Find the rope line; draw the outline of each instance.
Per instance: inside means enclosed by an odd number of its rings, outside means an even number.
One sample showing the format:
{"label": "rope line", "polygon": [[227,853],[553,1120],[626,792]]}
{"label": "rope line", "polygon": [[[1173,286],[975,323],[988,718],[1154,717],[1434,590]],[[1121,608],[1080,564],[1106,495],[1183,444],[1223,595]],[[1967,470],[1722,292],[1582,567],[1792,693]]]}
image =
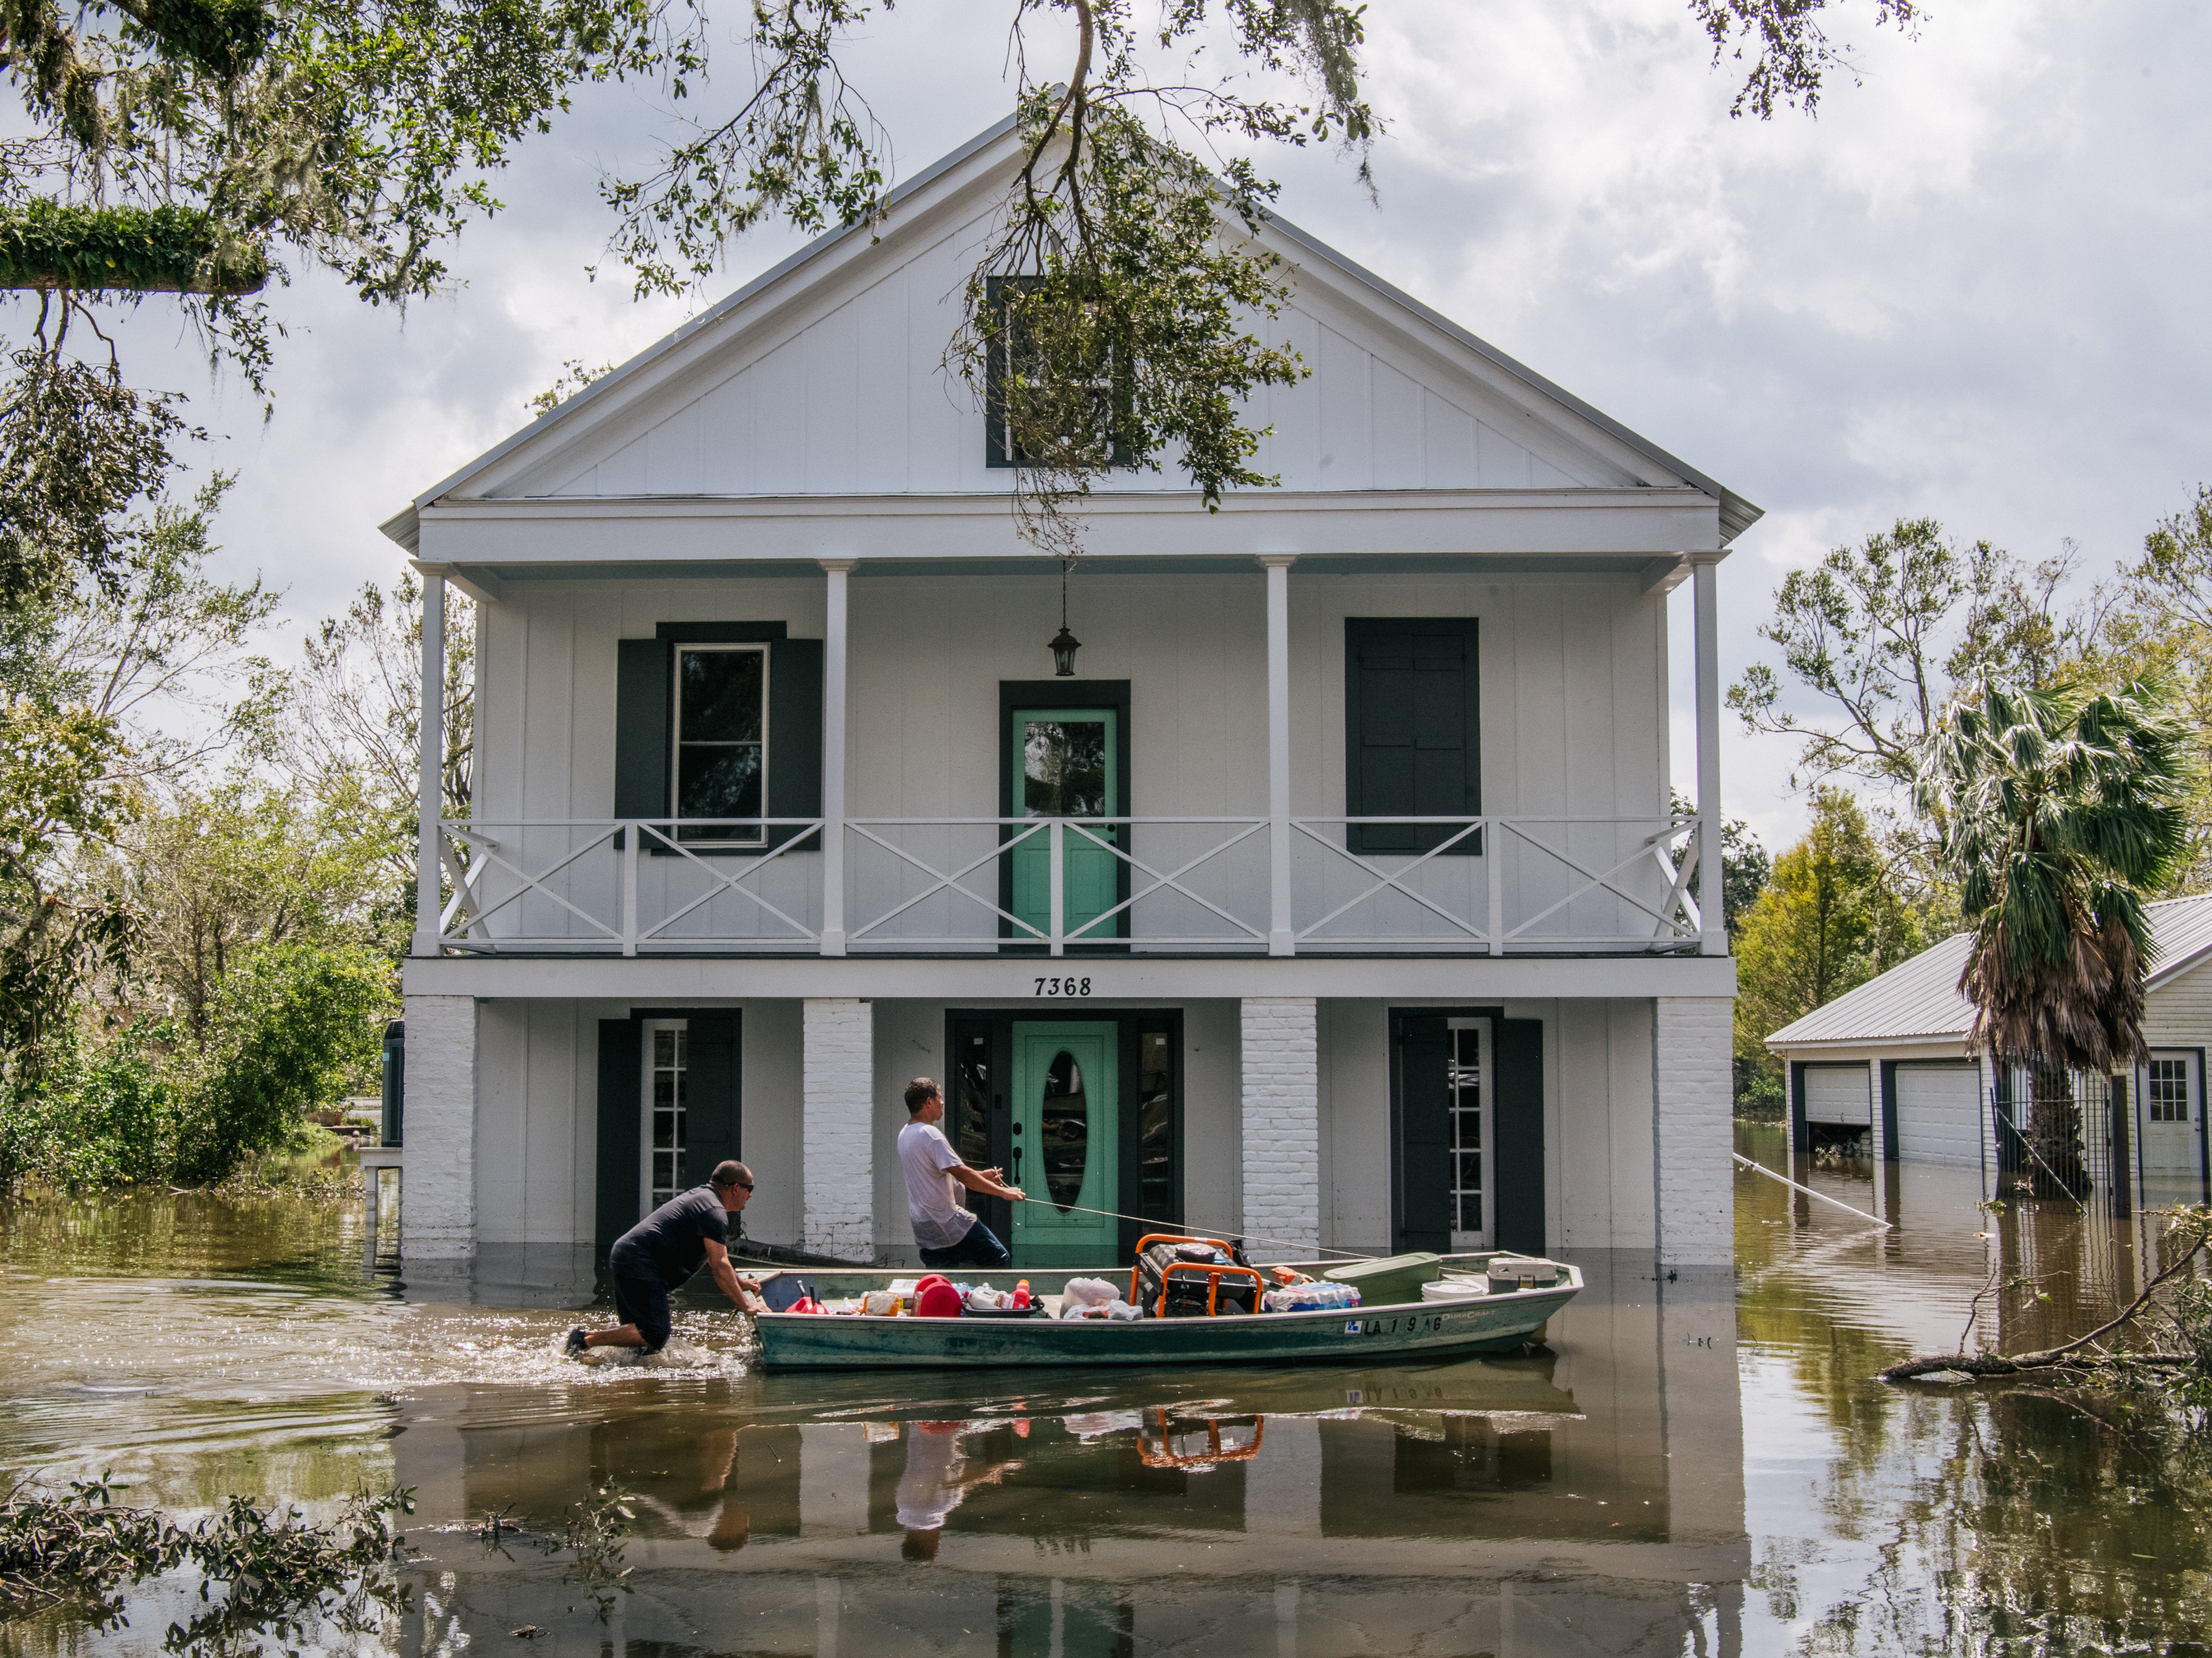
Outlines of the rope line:
{"label": "rope line", "polygon": [[1766,1175],[1793,1189],[1841,1209],[1885,1230],[1895,1230],[1893,1224],[1851,1206],[1790,1179],[1742,1154],[1732,1152],[1731,1156],[1737,1163]]}
{"label": "rope line", "polygon": [[[1324,1248],[1318,1245],[1279,1239],[1245,1235],[1236,1240],[1246,1244],[1255,1243],[1279,1248],[1310,1250],[1318,1255],[1340,1256],[1348,1260],[1361,1260],[1376,1258],[1370,1255],[1356,1252]],[[1135,1221],[1148,1226],[1158,1227],[1169,1224],[1146,1217],[1072,1205],[1066,1206],[1066,1212],[1080,1212],[1118,1219]],[[1228,1229],[1196,1226],[1188,1229],[1226,1238],[1232,1236]],[[1042,1200],[1051,1204],[1050,1199]]]}

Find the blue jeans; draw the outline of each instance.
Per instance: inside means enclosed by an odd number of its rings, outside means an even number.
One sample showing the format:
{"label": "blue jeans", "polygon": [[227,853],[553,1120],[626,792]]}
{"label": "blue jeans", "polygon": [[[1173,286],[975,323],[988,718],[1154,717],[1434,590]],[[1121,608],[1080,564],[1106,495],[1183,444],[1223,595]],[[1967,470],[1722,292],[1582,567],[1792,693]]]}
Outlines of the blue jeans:
{"label": "blue jeans", "polygon": [[1010,1266],[1010,1253],[983,1222],[977,1220],[957,1243],[945,1248],[920,1248],[921,1263],[933,1269],[967,1267],[985,1270],[1003,1270]]}

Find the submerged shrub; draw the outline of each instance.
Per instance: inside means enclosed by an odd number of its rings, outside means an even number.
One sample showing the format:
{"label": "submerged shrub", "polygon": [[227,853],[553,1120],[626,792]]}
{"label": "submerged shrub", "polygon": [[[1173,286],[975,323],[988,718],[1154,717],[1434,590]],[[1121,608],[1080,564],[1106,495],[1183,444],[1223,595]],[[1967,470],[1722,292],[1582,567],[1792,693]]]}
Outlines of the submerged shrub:
{"label": "submerged shrub", "polygon": [[0,1610],[15,1617],[43,1611],[88,1620],[103,1629],[123,1623],[125,1589],[187,1561],[201,1572],[203,1612],[167,1630],[163,1648],[173,1653],[221,1653],[258,1649],[264,1637],[289,1646],[300,1642],[324,1619],[354,1634],[374,1629],[380,1609],[404,1610],[408,1596],[395,1569],[405,1554],[396,1521],[413,1509],[411,1489],[355,1496],[333,1525],[313,1525],[296,1509],[260,1507],[246,1497],[233,1497],[220,1514],[185,1531],[155,1511],[117,1504],[106,1479],[71,1483],[66,1495],[16,1494],[0,1503]]}
{"label": "submerged shrub", "polygon": [[373,1065],[380,1039],[380,1017],[391,1001],[391,964],[368,948],[294,943],[264,947],[230,970],[220,985],[206,1049],[195,1059],[179,1131],[176,1173],[192,1184],[222,1179],[251,1155],[292,1148],[298,1143],[305,1113],[341,1102],[350,1077]]}
{"label": "submerged shrub", "polygon": [[140,1020],[102,1047],[90,1048],[76,1037],[53,1054],[41,1078],[17,1084],[0,1098],[0,1169],[9,1178],[30,1177],[64,1189],[165,1180],[173,1161],[178,1114],[177,1091],[166,1054],[174,1034],[167,1021]]}

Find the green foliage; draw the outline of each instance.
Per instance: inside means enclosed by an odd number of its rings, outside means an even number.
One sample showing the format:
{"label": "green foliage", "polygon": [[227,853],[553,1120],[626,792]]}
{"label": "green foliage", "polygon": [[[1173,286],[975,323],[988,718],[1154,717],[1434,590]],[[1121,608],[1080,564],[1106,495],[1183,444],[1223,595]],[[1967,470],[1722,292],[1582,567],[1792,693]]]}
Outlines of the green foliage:
{"label": "green foliage", "polygon": [[0,1180],[31,1175],[52,1187],[69,1190],[164,1181],[171,1170],[178,1126],[179,1094],[164,1061],[174,1033],[166,1022],[143,1018],[103,1047],[94,1048],[81,1038],[51,1059],[45,1074],[0,1096]]}
{"label": "green foliage", "polygon": [[383,1612],[404,1611],[410,1597],[395,1569],[406,1555],[396,1521],[413,1510],[412,1489],[355,1495],[337,1522],[326,1527],[308,1522],[301,1513],[234,1496],[221,1513],[185,1531],[154,1510],[116,1503],[112,1486],[106,1479],[71,1483],[65,1497],[16,1491],[0,1503],[0,1606],[19,1615],[52,1610],[88,1619],[103,1631],[125,1623],[122,1590],[185,1564],[201,1573],[203,1612],[167,1630],[162,1649],[171,1653],[223,1655],[260,1650],[265,1640],[283,1647],[303,1644],[325,1619],[351,1636],[375,1631]]}
{"label": "green foliage", "polygon": [[1728,702],[1752,732],[1790,738],[1800,745],[1791,786],[1809,786],[1840,774],[1895,790],[1909,789],[1917,774],[1919,757],[1955,684],[1990,669],[2035,683],[2051,674],[2081,641],[2077,630],[2053,616],[2056,590],[2072,570],[2071,554],[2030,568],[1985,541],[1961,549],[1933,519],[1902,519],[1855,547],[1834,548],[1816,567],[1789,572],[1774,597],[1772,618],[1760,626],[1759,636],[1781,648],[1784,667],[1820,710],[1814,719],[1799,715],[1771,665],[1755,664],[1728,693]]}
{"label": "green foliage", "polygon": [[73,890],[57,882],[57,851],[68,843],[113,834],[135,810],[135,797],[111,772],[118,742],[113,723],[87,709],[52,709],[27,696],[11,696],[0,709],[0,1088],[27,1084],[41,1072],[41,1050],[52,1030],[66,1022],[72,1001],[97,974],[126,968],[135,929],[119,894],[112,888]]}
{"label": "green foliage", "polygon": [[127,871],[139,926],[137,967],[143,982],[173,1007],[185,1039],[198,1048],[210,1043],[217,1001],[233,966],[264,945],[292,942],[363,945],[388,957],[401,952],[405,930],[398,887],[384,865],[396,827],[374,808],[349,799],[319,799],[306,788],[234,776],[205,786],[179,786],[125,836],[115,858],[118,878]]}
{"label": "green foliage", "polygon": [[74,205],[37,197],[17,208],[0,212],[0,288],[117,289],[244,295],[260,289],[269,276],[268,261],[258,247],[227,240],[212,217],[171,206],[112,208]]}
{"label": "green foliage", "polygon": [[48,602],[69,590],[80,573],[117,584],[126,568],[137,538],[123,518],[135,502],[156,496],[174,464],[171,445],[186,428],[166,395],[142,393],[126,385],[113,367],[98,367],[58,355],[59,336],[50,344],[42,335],[37,345],[12,353],[13,377],[0,385],[0,612]]}
{"label": "green foliage", "polygon": [[345,1096],[349,1078],[368,1068],[378,1051],[380,1022],[394,999],[393,973],[388,959],[366,950],[293,943],[265,945],[231,969],[221,983],[205,1048],[189,1065],[190,1106],[179,1127],[175,1163],[179,1175],[194,1183],[222,1178],[246,1156],[287,1148],[297,1139],[305,1112],[335,1105]]}
{"label": "green foliage", "polygon": [[[1850,46],[1829,40],[1820,19],[1829,0],[1692,0],[1692,11],[1712,42],[1716,64],[1726,57],[1749,64],[1747,78],[1731,106],[1731,115],[1741,116],[1747,111],[1763,119],[1771,118],[1778,104],[1801,107],[1808,114],[1814,112],[1826,76],[1840,70],[1856,79]],[[1911,36],[1924,13],[1921,0],[1873,0],[1874,21],[1877,27],[1893,24]]]}
{"label": "green foliage", "polygon": [[1940,853],[1958,883],[1960,905],[1975,938],[1960,987],[1978,1009],[1972,1040],[2002,1058],[2106,1073],[2146,1055],[2140,1029],[2151,943],[2141,894],[2165,884],[2186,853],[2187,734],[2167,709],[2162,685],[2136,681],[2094,696],[2070,685],[2023,689],[1991,676],[1972,686],[1940,721],[1915,793],[1922,811],[1943,825]]}
{"label": "green foliage", "polygon": [[11,1494],[0,1506],[0,1605],[21,1614],[59,1606],[90,1619],[103,1630],[123,1622],[118,1588],[169,1570],[186,1558],[190,1537],[153,1511],[114,1504],[112,1490],[104,1479],[71,1483],[67,1496]]}
{"label": "green foliage", "polygon": [[2121,571],[2118,589],[2078,671],[2084,682],[2102,689],[2134,678],[2150,677],[2168,686],[2174,711],[2189,731],[2192,767],[2188,802],[2189,850],[2161,896],[2212,890],[2212,488],[2202,486],[2185,508],[2162,519],[2146,537],[2142,559]]}
{"label": "green foliage", "polygon": [[[1042,550],[1067,556],[1077,550],[1078,535],[1065,514],[1109,465],[1156,470],[1171,451],[1210,510],[1218,510],[1224,489],[1275,483],[1249,465],[1260,438],[1242,419],[1242,402],[1260,387],[1294,384],[1310,372],[1291,349],[1267,343],[1243,319],[1277,315],[1289,292],[1275,257],[1254,240],[1221,234],[1224,213],[1255,229],[1272,188],[1233,166],[1221,182],[1111,105],[1089,116],[1080,149],[1047,178],[1017,191],[1008,221],[968,280],[965,320],[945,359],[993,408],[1019,471],[1024,531]],[[1033,93],[1024,110],[1033,165],[1048,143],[1057,106],[1050,91]],[[1036,273],[1012,282],[993,275],[1008,270]]]}
{"label": "green foliage", "polygon": [[1735,1048],[1740,1100],[1768,1105],[1780,1098],[1779,1067],[1763,1045],[1765,1036],[1918,952],[1927,943],[1924,917],[1902,897],[1862,807],[1841,788],[1824,786],[1814,791],[1814,819],[1804,837],[1775,858],[1769,882],[1745,914],[1735,944],[1740,986],[1735,1008]]}

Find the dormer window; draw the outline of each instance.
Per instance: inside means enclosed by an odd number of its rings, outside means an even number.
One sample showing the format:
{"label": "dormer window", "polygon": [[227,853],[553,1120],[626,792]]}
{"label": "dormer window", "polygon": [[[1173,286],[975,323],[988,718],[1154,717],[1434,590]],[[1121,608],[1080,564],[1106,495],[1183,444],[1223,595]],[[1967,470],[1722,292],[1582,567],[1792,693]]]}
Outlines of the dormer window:
{"label": "dormer window", "polygon": [[[1086,361],[1073,372],[1051,361],[1042,337],[1070,319],[1056,313],[1059,306],[1073,303],[1054,295],[1041,276],[989,277],[987,299],[992,321],[986,375],[987,465],[1090,471],[1132,464],[1132,457],[1117,428],[1131,405],[1130,376],[1107,340],[1077,325],[1066,349]],[[1039,433],[1065,434],[1040,443]]]}
{"label": "dormer window", "polygon": [[[679,819],[757,819],[763,816],[767,796],[769,647],[763,644],[678,644],[675,653],[674,756],[672,811]],[[759,846],[764,839],[763,824],[705,824],[678,830],[685,841],[731,846]]]}

